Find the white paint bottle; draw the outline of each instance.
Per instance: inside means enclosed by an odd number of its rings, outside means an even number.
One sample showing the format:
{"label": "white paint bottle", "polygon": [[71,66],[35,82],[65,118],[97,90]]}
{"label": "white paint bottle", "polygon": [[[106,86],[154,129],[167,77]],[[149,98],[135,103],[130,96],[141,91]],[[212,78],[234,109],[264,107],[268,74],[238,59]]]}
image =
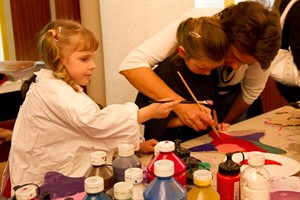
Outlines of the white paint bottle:
{"label": "white paint bottle", "polygon": [[241,200],[270,200],[270,184],[269,182],[270,176],[268,172],[264,166],[265,161],[265,157],[263,153],[261,152],[250,152],[248,155],[248,162],[249,166],[242,172],[241,177]]}

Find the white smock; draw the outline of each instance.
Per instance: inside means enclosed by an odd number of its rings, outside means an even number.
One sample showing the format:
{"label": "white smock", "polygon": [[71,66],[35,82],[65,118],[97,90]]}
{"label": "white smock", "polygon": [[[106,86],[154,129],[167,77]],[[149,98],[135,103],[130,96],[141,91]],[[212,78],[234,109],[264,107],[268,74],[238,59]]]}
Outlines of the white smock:
{"label": "white smock", "polygon": [[24,102],[20,109],[13,132],[12,142],[9,159],[9,169],[12,186],[28,183],[34,183],[41,185],[44,181],[45,172],[56,171],[70,177],[79,177],[83,176],[90,166],[90,152],[97,150],[109,151],[117,148],[118,142],[127,142],[133,144],[136,150],[139,148],[140,138],[140,131],[137,119],[138,107],[133,103],[127,103],[123,105],[110,105],[101,110],[95,102],[88,96],[83,91],[77,92],[63,81],[54,77],[52,71],[43,69],[37,72],[37,82],[32,84]]}
{"label": "white smock", "polygon": [[[168,57],[175,52],[175,49],[178,45],[176,38],[177,29],[180,23],[190,17],[195,18],[205,16],[211,16],[222,10],[218,8],[193,8],[180,15],[179,17],[161,31],[157,33],[153,36],[131,51],[127,56],[122,62],[119,67],[119,72],[126,70],[143,67],[153,67],[164,60]],[[263,70],[259,63],[252,65],[243,64],[237,71],[236,69],[234,76],[229,82],[225,83],[220,82],[219,87],[223,87],[235,85],[241,82],[241,88],[243,100],[248,104],[252,104],[255,99],[260,95],[264,88],[270,74],[269,70]]]}

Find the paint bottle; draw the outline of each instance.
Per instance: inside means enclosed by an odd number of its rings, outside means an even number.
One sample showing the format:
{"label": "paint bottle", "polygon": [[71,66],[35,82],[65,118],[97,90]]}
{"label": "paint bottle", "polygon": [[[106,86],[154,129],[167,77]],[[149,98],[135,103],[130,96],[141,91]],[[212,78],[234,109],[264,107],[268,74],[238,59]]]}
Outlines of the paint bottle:
{"label": "paint bottle", "polygon": [[187,167],[186,169],[187,173],[187,187],[193,185],[193,175],[194,171],[198,170],[199,169],[205,169],[209,170],[210,166],[210,164],[209,163],[205,163],[200,160],[193,157],[189,153],[186,157],[184,161],[186,163]]}
{"label": "paint bottle", "polygon": [[93,176],[99,176],[103,178],[104,180],[104,190],[105,192],[111,190],[114,184],[114,173],[111,167],[107,165],[106,164],[107,155],[106,152],[102,151],[95,151],[90,154],[90,158],[91,166],[88,170],[85,175],[85,179],[86,178]]}
{"label": "paint bottle", "polygon": [[87,178],[86,178],[84,182],[84,190],[86,193],[85,198],[84,196],[83,200],[112,200],[112,198],[103,191],[104,189],[104,181],[102,177],[98,176],[92,176]]}
{"label": "paint bottle", "polygon": [[182,147],[181,145],[181,141],[180,139],[176,139],[174,140],[175,144],[175,148],[174,152],[186,165],[186,169],[187,179],[186,183],[189,185],[192,185],[193,183],[193,178],[192,180],[193,174],[193,172],[197,170],[198,168],[198,162],[200,162],[201,161],[191,156],[191,151]]}
{"label": "paint bottle", "polygon": [[[244,155],[242,152],[236,151],[238,152],[234,152],[226,153],[227,160],[219,164],[217,175],[217,192],[220,194],[221,200],[239,200],[240,198],[240,169],[244,162]],[[232,160],[232,155],[236,153],[241,153],[243,157],[242,163],[241,164],[237,163]]]}
{"label": "paint bottle", "polygon": [[199,170],[196,170],[193,175],[193,181],[194,185],[191,190],[187,193],[187,200],[220,200],[220,196],[217,191],[213,189],[211,185],[213,176],[211,172],[208,170],[203,169]]}
{"label": "paint bottle", "polygon": [[187,184],[189,185],[193,185],[193,180],[194,172],[198,170],[199,170],[199,166],[198,162],[194,161],[191,162],[193,163],[191,163],[189,168],[187,168]]}
{"label": "paint bottle", "polygon": [[269,182],[270,176],[268,172],[264,166],[265,161],[265,157],[263,153],[261,152],[250,152],[248,155],[248,162],[249,166],[245,168],[241,175],[241,199],[244,200],[254,200],[258,199],[263,200],[269,200],[270,198],[270,186]]}
{"label": "paint bottle", "polygon": [[180,139],[176,139],[174,140],[175,144],[175,148],[174,153],[180,158],[184,161],[185,158],[189,155],[190,151],[191,150],[186,149],[181,146],[181,141]]}
{"label": "paint bottle", "polygon": [[51,195],[49,191],[44,191],[42,194],[42,200],[51,200]]}
{"label": "paint bottle", "polygon": [[15,199],[18,200],[38,200],[39,192],[39,187],[37,185],[33,184],[25,184],[16,190],[15,195]]}
{"label": "paint bottle", "polygon": [[143,192],[146,186],[143,183],[143,170],[140,168],[130,168],[125,170],[125,182],[129,182],[133,184],[133,195],[132,199],[135,200],[143,200]]}
{"label": "paint bottle", "polygon": [[185,188],[178,182],[177,182],[173,176],[174,174],[174,162],[170,160],[164,159],[160,160],[159,160],[154,163],[154,172],[156,177],[146,188],[143,193],[144,199],[147,200],[170,200],[174,199],[179,200],[185,200],[187,194]]}
{"label": "paint bottle", "polygon": [[134,152],[134,147],[132,144],[126,143],[120,143],[118,146],[118,155],[112,163],[113,167],[113,171],[115,176],[115,183],[125,180],[124,175],[126,169],[133,167],[141,168],[141,162]]}
{"label": "paint bottle", "polygon": [[133,194],[133,184],[129,182],[121,181],[122,182],[115,183],[114,188],[114,199],[117,200],[132,200]]}
{"label": "paint bottle", "polygon": [[158,142],[157,147],[159,152],[151,161],[148,165],[147,168],[147,182],[149,183],[156,177],[154,171],[154,163],[159,160],[165,159],[170,160],[174,162],[175,170],[173,177],[185,188],[186,186],[186,181],[187,177],[186,166],[185,162],[177,156],[174,152],[175,146],[174,142],[170,141],[160,141],[162,142]]}

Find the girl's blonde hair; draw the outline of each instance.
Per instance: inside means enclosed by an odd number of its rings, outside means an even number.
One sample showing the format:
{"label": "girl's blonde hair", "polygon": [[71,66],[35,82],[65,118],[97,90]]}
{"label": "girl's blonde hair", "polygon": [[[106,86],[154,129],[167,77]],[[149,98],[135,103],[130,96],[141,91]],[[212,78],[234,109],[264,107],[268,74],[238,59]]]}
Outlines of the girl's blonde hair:
{"label": "girl's blonde hair", "polygon": [[75,82],[70,76],[67,70],[63,64],[61,59],[68,57],[72,52],[77,51],[96,51],[98,47],[99,43],[94,34],[89,30],[84,27],[78,22],[71,20],[64,19],[60,19],[53,22],[48,23],[42,30],[39,37],[38,46],[40,57],[51,70],[52,68],[54,77],[61,79],[71,86],[75,91],[79,91],[79,90]]}
{"label": "girl's blonde hair", "polygon": [[179,45],[184,47],[188,58],[207,60],[212,60],[217,62],[224,60],[228,50],[229,46],[229,41],[226,35],[223,30],[222,26],[218,19],[214,17],[201,17],[199,18],[189,18],[185,21],[181,22],[177,30],[177,40]]}

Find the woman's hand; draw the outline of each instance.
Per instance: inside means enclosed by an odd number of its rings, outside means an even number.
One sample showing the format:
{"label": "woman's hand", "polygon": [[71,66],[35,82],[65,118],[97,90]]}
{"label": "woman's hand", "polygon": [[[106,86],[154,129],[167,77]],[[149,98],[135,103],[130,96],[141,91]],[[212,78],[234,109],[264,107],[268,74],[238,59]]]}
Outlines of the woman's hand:
{"label": "woman's hand", "polygon": [[213,119],[211,115],[211,110],[208,108],[204,106],[202,106],[204,112],[201,111],[199,107],[195,104],[178,104],[174,109],[174,113],[175,111],[177,115],[184,124],[192,128],[196,131],[204,130],[206,129],[214,123]]}
{"label": "woman's hand", "polygon": [[12,131],[8,129],[6,129],[0,128],[0,145],[5,142],[11,141],[12,135]]}
{"label": "woman's hand", "polygon": [[150,140],[145,141],[140,144],[140,149],[138,150],[142,153],[149,154],[149,153],[153,153],[154,151],[154,147],[158,142],[158,141],[154,139],[150,139]]}

